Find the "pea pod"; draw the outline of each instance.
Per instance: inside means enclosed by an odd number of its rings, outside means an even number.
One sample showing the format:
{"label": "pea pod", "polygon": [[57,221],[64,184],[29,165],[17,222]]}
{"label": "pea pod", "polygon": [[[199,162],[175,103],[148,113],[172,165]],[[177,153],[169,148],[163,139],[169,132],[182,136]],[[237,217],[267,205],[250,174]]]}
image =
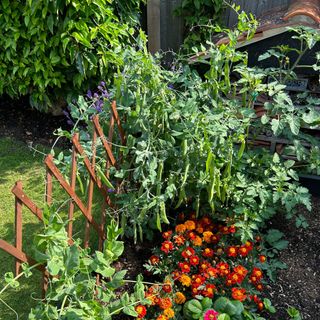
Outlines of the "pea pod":
{"label": "pea pod", "polygon": [[147,207],[143,207],[145,208],[142,208],[138,217],[139,221],[143,221],[145,218],[148,208]]}
{"label": "pea pod", "polygon": [[209,174],[212,161],[213,157],[213,155],[211,151],[212,150],[210,150],[207,157],[206,164],[206,172]]}
{"label": "pea pod", "polygon": [[245,148],[246,142],[243,136],[241,136],[241,145],[238,152],[238,159],[241,159],[243,155]]}
{"label": "pea pod", "polygon": [[157,210],[156,219],[156,225],[159,231],[161,232],[162,230],[161,224],[161,220],[159,210]]}
{"label": "pea pod", "polygon": [[160,196],[161,192],[161,182],[163,169],[164,165],[162,160],[159,164],[158,168],[157,179],[157,188],[156,195],[159,196]]}
{"label": "pea pod", "polygon": [[188,148],[187,141],[185,138],[182,142],[182,154],[184,158],[187,154]]}
{"label": "pea pod", "polygon": [[196,217],[197,219],[199,215],[200,205],[200,196],[199,194],[196,198],[195,209],[196,213]]}
{"label": "pea pod", "polygon": [[98,167],[96,168],[97,172],[97,173],[103,183],[109,188],[113,190],[115,190],[114,186],[112,184],[108,179],[101,169]]}
{"label": "pea pod", "polygon": [[215,191],[215,178],[213,175],[209,189],[209,195],[208,200],[210,203],[213,199],[213,198]]}
{"label": "pea pod", "polygon": [[183,202],[185,197],[186,197],[185,191],[183,186],[182,186],[179,193],[179,197],[177,205],[176,204],[175,209],[179,208]]}
{"label": "pea pod", "polygon": [[160,216],[162,221],[167,224],[171,224],[170,223],[167,217],[166,213],[166,209],[164,201],[163,200],[160,204]]}
{"label": "pea pod", "polygon": [[182,185],[184,185],[186,183],[187,179],[190,166],[189,160],[187,160],[187,161],[183,177],[182,181]]}
{"label": "pea pod", "polygon": [[133,224],[134,241],[134,244],[138,243],[137,242],[137,226],[135,222]]}
{"label": "pea pod", "polygon": [[125,214],[122,214],[121,217],[121,229],[125,230],[125,229],[127,226],[127,218]]}
{"label": "pea pod", "polygon": [[220,175],[220,171],[218,168],[215,173],[215,177],[216,181],[215,186],[215,190],[218,198],[221,199],[221,194],[220,190],[221,184]]}
{"label": "pea pod", "polygon": [[138,224],[139,234],[139,238],[142,243],[143,241],[143,230],[141,224]]}

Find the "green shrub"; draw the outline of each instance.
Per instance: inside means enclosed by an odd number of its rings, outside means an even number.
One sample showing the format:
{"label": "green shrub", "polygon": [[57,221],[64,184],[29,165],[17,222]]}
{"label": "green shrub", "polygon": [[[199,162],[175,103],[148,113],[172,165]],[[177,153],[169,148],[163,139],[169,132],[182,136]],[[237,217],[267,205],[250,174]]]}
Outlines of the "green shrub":
{"label": "green shrub", "polygon": [[[0,2],[0,77],[0,93],[6,93],[13,97],[30,94],[32,105],[39,109],[48,109],[57,98],[71,98],[71,93],[75,94],[88,88],[89,80],[96,80],[107,75],[110,70],[120,63],[118,54],[122,45],[128,43],[134,31],[128,16],[136,17],[136,9],[141,0],[130,0],[124,8],[110,0],[72,0],[56,1],[42,0],[14,1],[5,0]],[[124,18],[129,23],[125,23],[120,19]]]}

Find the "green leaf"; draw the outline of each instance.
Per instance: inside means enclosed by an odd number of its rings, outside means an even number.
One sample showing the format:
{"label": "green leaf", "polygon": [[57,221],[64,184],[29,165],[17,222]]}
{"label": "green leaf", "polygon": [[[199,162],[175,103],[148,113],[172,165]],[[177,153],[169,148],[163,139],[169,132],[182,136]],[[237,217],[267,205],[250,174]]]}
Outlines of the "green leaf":
{"label": "green leaf", "polygon": [[229,315],[225,313],[220,314],[218,316],[218,320],[230,320],[231,319]]}
{"label": "green leaf", "polygon": [[101,169],[97,165],[96,170],[98,175],[102,182],[109,188],[113,190],[115,190],[114,186],[112,184],[108,179]]}

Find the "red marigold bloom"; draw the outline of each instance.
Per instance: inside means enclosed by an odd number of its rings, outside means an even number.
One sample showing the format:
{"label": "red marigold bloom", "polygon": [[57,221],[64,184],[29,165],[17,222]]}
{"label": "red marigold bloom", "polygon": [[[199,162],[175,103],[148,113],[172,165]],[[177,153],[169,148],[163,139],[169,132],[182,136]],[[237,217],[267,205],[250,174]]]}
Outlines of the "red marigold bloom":
{"label": "red marigold bloom", "polygon": [[249,280],[251,282],[255,284],[255,283],[259,281],[260,280],[256,279],[258,278],[253,275],[250,275]]}
{"label": "red marigold bloom", "polygon": [[201,295],[202,294],[202,290],[199,290],[197,286],[192,286],[191,291],[191,292],[194,297],[198,295]]}
{"label": "red marigold bloom", "polygon": [[216,290],[216,286],[213,284],[207,284],[203,292],[203,295],[211,299],[212,299]]}
{"label": "red marigold bloom", "polygon": [[211,243],[216,244],[220,241],[220,236],[216,234],[213,234],[211,237]]}
{"label": "red marigold bloom", "polygon": [[193,257],[192,255],[189,259],[190,264],[194,266],[198,265],[200,261],[199,257],[195,255]]}
{"label": "red marigold bloom", "polygon": [[181,252],[182,257],[187,258],[189,258],[195,254],[195,250],[191,247],[186,247],[182,252],[182,254]]}
{"label": "red marigold bloom", "polygon": [[185,273],[189,273],[190,271],[190,265],[188,263],[184,262],[179,262],[178,265],[182,272]]}
{"label": "red marigold bloom", "polygon": [[197,234],[196,233],[192,231],[188,231],[186,235],[188,239],[193,240],[197,237]]}
{"label": "red marigold bloom", "polygon": [[214,254],[214,253],[213,249],[209,248],[205,248],[202,252],[202,255],[205,257],[212,258]]}
{"label": "red marigold bloom", "polygon": [[259,281],[263,276],[263,274],[262,270],[256,267],[254,267],[252,272],[252,276],[256,277]]}
{"label": "red marigold bloom", "polygon": [[259,257],[259,261],[262,263],[266,262],[267,259],[265,255],[260,255]]}
{"label": "red marigold bloom", "polygon": [[166,281],[164,285],[162,286],[162,290],[167,293],[170,293],[172,290],[172,285],[170,281]]}
{"label": "red marigold bloom", "polygon": [[212,309],[209,309],[209,311],[208,309],[204,315],[204,320],[217,320],[218,318],[219,313],[216,311]]}
{"label": "red marigold bloom", "polygon": [[217,267],[218,270],[220,275],[223,276],[225,276],[229,274],[230,273],[229,266],[228,264],[224,262],[219,262],[221,263],[218,263],[216,267]]}
{"label": "red marigold bloom", "polygon": [[236,266],[233,270],[235,271],[233,272],[235,272],[240,276],[243,278],[246,277],[246,276],[248,272],[248,270],[244,267],[241,265]]}
{"label": "red marigold bloom", "polygon": [[167,240],[169,240],[171,237],[173,232],[170,230],[162,233],[162,237]]}
{"label": "red marigold bloom", "polygon": [[149,259],[150,263],[153,265],[158,264],[160,260],[161,259],[157,256],[156,255],[152,255]]}
{"label": "red marigold bloom", "polygon": [[260,302],[256,305],[258,306],[258,310],[261,311],[264,309],[264,304],[261,302]]}
{"label": "red marigold bloom", "polygon": [[138,317],[136,317],[140,319],[144,318],[147,312],[147,310],[145,306],[141,305],[137,305],[135,308],[136,313],[137,311]]}
{"label": "red marigold bloom", "polygon": [[230,226],[228,231],[230,232],[228,233],[235,233],[236,232],[236,228],[233,224],[232,226]]}
{"label": "red marigold bloom", "polygon": [[245,300],[247,296],[246,294],[246,290],[243,288],[232,288],[232,295],[233,299],[241,301],[241,302]]}
{"label": "red marigold bloom", "polygon": [[242,257],[246,257],[248,254],[249,253],[249,249],[245,246],[241,246],[238,251],[239,253]]}
{"label": "red marigold bloom", "polygon": [[161,298],[160,297],[159,302],[158,304],[160,308],[164,310],[172,307],[172,303],[171,298],[167,297],[163,297],[165,298]]}
{"label": "red marigold bloom", "polygon": [[204,226],[212,224],[212,220],[208,217],[204,216],[206,217],[202,217],[199,221],[201,225],[202,224]]}
{"label": "red marigold bloom", "polygon": [[253,248],[253,243],[249,241],[245,241],[247,242],[243,245],[246,247],[251,251]]}
{"label": "red marigold bloom", "polygon": [[174,243],[179,246],[183,245],[185,242],[185,238],[181,235],[178,235],[174,236]]}
{"label": "red marigold bloom", "polygon": [[255,286],[258,291],[263,291],[263,289],[264,289],[262,284],[261,283],[257,283]]}
{"label": "red marigold bloom", "polygon": [[205,273],[205,276],[209,278],[217,278],[219,273],[218,269],[211,267],[207,269]]}
{"label": "red marigold bloom", "polygon": [[162,314],[161,314],[155,319],[158,320],[168,320],[168,317]]}
{"label": "red marigold bloom", "polygon": [[236,283],[240,284],[243,280],[243,277],[238,274],[235,272],[234,272],[227,276],[227,279],[230,279],[232,283],[232,284],[236,284]]}
{"label": "red marigold bloom", "polygon": [[199,267],[199,271],[202,272],[206,272],[208,269],[209,268],[213,266],[207,261],[203,260],[200,264]]}
{"label": "red marigold bloom", "polygon": [[174,247],[172,242],[170,241],[165,241],[162,243],[161,250],[162,251],[167,254],[171,251],[172,251]]}
{"label": "red marigold bloom", "polygon": [[204,276],[197,274],[198,275],[193,275],[192,278],[192,285],[193,287],[197,287],[197,288],[203,284],[206,280]]}
{"label": "red marigold bloom", "polygon": [[255,238],[256,242],[261,242],[262,240],[261,236],[256,236]]}
{"label": "red marigold bloom", "polygon": [[237,248],[235,246],[231,246],[227,248],[227,255],[230,257],[236,257],[237,255]]}
{"label": "red marigold bloom", "polygon": [[229,228],[227,226],[223,226],[220,230],[223,234],[228,234],[229,232]]}

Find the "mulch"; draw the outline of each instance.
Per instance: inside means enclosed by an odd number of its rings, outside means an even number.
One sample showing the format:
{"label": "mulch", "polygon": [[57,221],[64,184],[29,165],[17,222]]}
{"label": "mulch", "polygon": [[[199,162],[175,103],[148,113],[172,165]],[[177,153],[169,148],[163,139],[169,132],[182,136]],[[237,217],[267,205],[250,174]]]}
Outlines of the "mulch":
{"label": "mulch", "polygon": [[[288,306],[293,306],[300,311],[304,319],[320,319],[320,198],[313,197],[313,211],[309,214],[304,208],[300,208],[299,213],[304,213],[309,224],[308,229],[297,229],[292,221],[288,221],[280,215],[276,216],[270,223],[272,228],[276,228],[283,232],[289,242],[289,247],[281,252],[279,259],[287,264],[288,268],[279,272],[275,283],[269,283],[266,287],[266,291],[277,310],[277,314],[264,316],[270,320],[281,320],[290,319],[286,311]],[[0,137],[13,137],[29,145],[40,144],[51,147],[57,137],[52,133],[59,127],[69,129],[65,116],[54,116],[31,109],[25,99],[14,101],[3,96],[0,100]],[[117,263],[118,269],[128,269],[128,277],[134,279],[136,275],[144,271],[142,265],[150,254],[152,244],[148,244],[147,249],[128,242],[123,256]],[[69,146],[67,141],[60,141],[57,146],[62,147]],[[129,285],[125,290],[131,290]],[[126,319],[122,316],[117,319]]]}

